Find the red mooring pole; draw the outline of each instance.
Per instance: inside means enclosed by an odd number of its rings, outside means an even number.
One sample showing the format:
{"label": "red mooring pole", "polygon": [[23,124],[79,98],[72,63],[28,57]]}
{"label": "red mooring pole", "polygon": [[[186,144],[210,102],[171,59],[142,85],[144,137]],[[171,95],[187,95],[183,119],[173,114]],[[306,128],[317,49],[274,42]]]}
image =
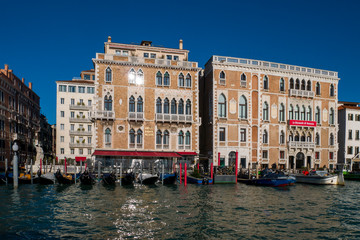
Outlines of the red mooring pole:
{"label": "red mooring pole", "polygon": [[184,186],[187,186],[187,165],[185,162],[184,167],[184,172],[185,170],[184,177]]}
{"label": "red mooring pole", "polygon": [[211,168],[210,166],[211,170],[210,168],[211,172],[211,178],[213,181],[213,163],[211,163]]}
{"label": "red mooring pole", "polygon": [[218,167],[220,167],[220,151],[218,154]]}
{"label": "red mooring pole", "polygon": [[236,155],[235,166],[235,182],[237,183],[238,168],[238,151],[236,151]]}
{"label": "red mooring pole", "polygon": [[179,171],[180,185],[182,182],[182,165],[183,164],[179,163]]}
{"label": "red mooring pole", "polygon": [[197,163],[197,169],[199,172],[199,163]]}

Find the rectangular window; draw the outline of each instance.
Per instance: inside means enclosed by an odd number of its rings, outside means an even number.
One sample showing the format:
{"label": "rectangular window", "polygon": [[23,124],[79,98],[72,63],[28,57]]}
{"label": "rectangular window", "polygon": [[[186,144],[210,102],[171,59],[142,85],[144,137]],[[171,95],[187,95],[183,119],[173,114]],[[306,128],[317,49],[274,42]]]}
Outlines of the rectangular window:
{"label": "rectangular window", "polygon": [[74,131],[74,124],[71,124],[70,126],[70,130],[73,131]]}
{"label": "rectangular window", "polygon": [[166,55],[166,59],[168,60],[172,60],[172,55]]}
{"label": "rectangular window", "polygon": [[116,55],[120,55],[121,54],[121,50],[116,50]]}
{"label": "rectangular window", "polygon": [[348,154],[353,154],[353,147],[352,146],[348,146],[347,153]]}
{"label": "rectangular window", "polygon": [[122,53],[122,55],[127,56],[129,55],[129,51],[127,51],[123,50]]}
{"label": "rectangular window", "polygon": [[151,58],[156,58],[156,54],[152,53],[151,54]]}
{"label": "rectangular window", "polygon": [[71,101],[71,105],[75,105],[75,101],[72,97]]}
{"label": "rectangular window", "polygon": [[88,100],[88,106],[91,106],[92,104],[92,100]]}
{"label": "rectangular window", "polygon": [[74,137],[71,137],[70,142],[73,143],[74,143]]}
{"label": "rectangular window", "polygon": [[175,56],[172,58],[176,61],[178,61],[179,60],[179,56]]}
{"label": "rectangular window", "polygon": [[245,128],[241,128],[240,131],[240,141],[242,142],[246,142],[246,129]]}
{"label": "rectangular window", "polygon": [[329,152],[329,159],[332,160],[334,159],[334,153],[333,152]]}
{"label": "rectangular window", "polygon": [[60,124],[60,130],[64,130],[64,124]]}
{"label": "rectangular window", "polygon": [[60,142],[64,142],[64,136],[60,136]]}
{"label": "rectangular window", "polygon": [[92,132],[91,131],[92,126],[90,125],[88,125],[88,132]]}
{"label": "rectangular window", "polygon": [[80,148],[79,151],[79,155],[83,155],[83,149]]}
{"label": "rectangular window", "polygon": [[144,58],[149,58],[149,53],[145,53],[143,54]]}
{"label": "rectangular window", "polygon": [[267,150],[263,150],[262,153],[262,158],[264,159],[268,159],[268,151]]}
{"label": "rectangular window", "polygon": [[91,137],[88,137],[88,143],[91,144]]}
{"label": "rectangular window", "polygon": [[348,133],[348,139],[351,140],[352,140],[352,130],[349,130]]}
{"label": "rectangular window", "polygon": [[61,104],[64,104],[64,98],[61,98]]}
{"label": "rectangular window", "polygon": [[61,154],[64,154],[64,148],[61,148],[60,150]]}
{"label": "rectangular window", "polygon": [[61,111],[60,114],[61,117],[65,117],[65,115],[64,111]]}
{"label": "rectangular window", "polygon": [[88,74],[84,74],[84,79],[86,80],[90,80],[90,75]]}
{"label": "rectangular window", "polygon": [[360,138],[360,134],[359,130],[356,130],[355,140],[359,140]]}
{"label": "rectangular window", "polygon": [[316,160],[320,159],[320,152],[315,152],[315,159],[318,159]]}
{"label": "rectangular window", "polygon": [[59,85],[59,91],[62,92],[66,92],[66,90],[67,86],[65,85]]}
{"label": "rectangular window", "polygon": [[280,159],[285,159],[285,151],[280,151]]}
{"label": "rectangular window", "polygon": [[94,92],[94,87],[87,87],[87,93],[93,94]]}
{"label": "rectangular window", "polygon": [[359,152],[359,147],[355,147],[355,154],[357,155]]}
{"label": "rectangular window", "polygon": [[71,149],[71,154],[75,154],[74,151],[75,153],[74,149]]}
{"label": "rectangular window", "polygon": [[219,127],[219,141],[225,141],[225,128],[221,127],[220,129]]}
{"label": "rectangular window", "polygon": [[79,85],[78,90],[78,92],[81,93],[85,93],[85,87],[80,87]]}
{"label": "rectangular window", "polygon": [[95,75],[92,75],[92,80],[95,80]]}
{"label": "rectangular window", "polygon": [[71,118],[75,118],[75,117],[74,113],[75,114],[72,110],[71,114]]}
{"label": "rectangular window", "polygon": [[76,92],[76,86],[68,86],[69,93],[70,92]]}
{"label": "rectangular window", "polygon": [[353,114],[348,114],[348,120],[352,121],[353,119]]}
{"label": "rectangular window", "polygon": [[88,155],[91,155],[92,153],[91,149],[88,149]]}

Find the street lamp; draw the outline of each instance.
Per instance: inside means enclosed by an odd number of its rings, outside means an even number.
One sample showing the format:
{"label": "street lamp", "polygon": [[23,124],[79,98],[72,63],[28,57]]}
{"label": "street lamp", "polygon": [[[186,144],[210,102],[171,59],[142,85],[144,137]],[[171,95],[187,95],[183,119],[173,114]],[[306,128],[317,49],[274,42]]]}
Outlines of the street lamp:
{"label": "street lamp", "polygon": [[18,187],[18,158],[17,153],[19,149],[19,148],[16,142],[15,141],[12,147],[13,153],[14,151],[13,162],[13,179],[14,189],[17,189]]}

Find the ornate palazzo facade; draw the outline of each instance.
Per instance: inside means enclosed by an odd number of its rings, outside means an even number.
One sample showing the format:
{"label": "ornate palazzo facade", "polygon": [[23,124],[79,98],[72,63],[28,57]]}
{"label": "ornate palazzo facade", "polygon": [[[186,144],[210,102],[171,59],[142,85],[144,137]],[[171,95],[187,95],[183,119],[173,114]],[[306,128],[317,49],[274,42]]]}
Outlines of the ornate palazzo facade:
{"label": "ornate palazzo facade", "polygon": [[254,168],[257,164],[270,167],[274,164],[281,168],[291,169],[305,167],[334,167],[337,161],[338,142],[337,137],[338,126],[337,121],[337,107],[338,101],[337,92],[339,79],[337,72],[248,59],[214,56],[207,62],[201,81],[200,97],[203,101],[202,105],[201,152],[211,158],[215,165],[231,165],[235,163],[236,151],[239,157],[239,167],[247,168],[249,166]]}

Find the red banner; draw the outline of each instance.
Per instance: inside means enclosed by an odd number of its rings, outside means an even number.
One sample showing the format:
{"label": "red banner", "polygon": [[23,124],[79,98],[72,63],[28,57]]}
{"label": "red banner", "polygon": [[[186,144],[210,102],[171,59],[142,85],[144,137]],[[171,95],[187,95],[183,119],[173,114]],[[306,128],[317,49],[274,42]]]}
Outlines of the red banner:
{"label": "red banner", "polygon": [[289,125],[301,126],[310,127],[316,127],[316,121],[311,121],[295,120],[289,120]]}

